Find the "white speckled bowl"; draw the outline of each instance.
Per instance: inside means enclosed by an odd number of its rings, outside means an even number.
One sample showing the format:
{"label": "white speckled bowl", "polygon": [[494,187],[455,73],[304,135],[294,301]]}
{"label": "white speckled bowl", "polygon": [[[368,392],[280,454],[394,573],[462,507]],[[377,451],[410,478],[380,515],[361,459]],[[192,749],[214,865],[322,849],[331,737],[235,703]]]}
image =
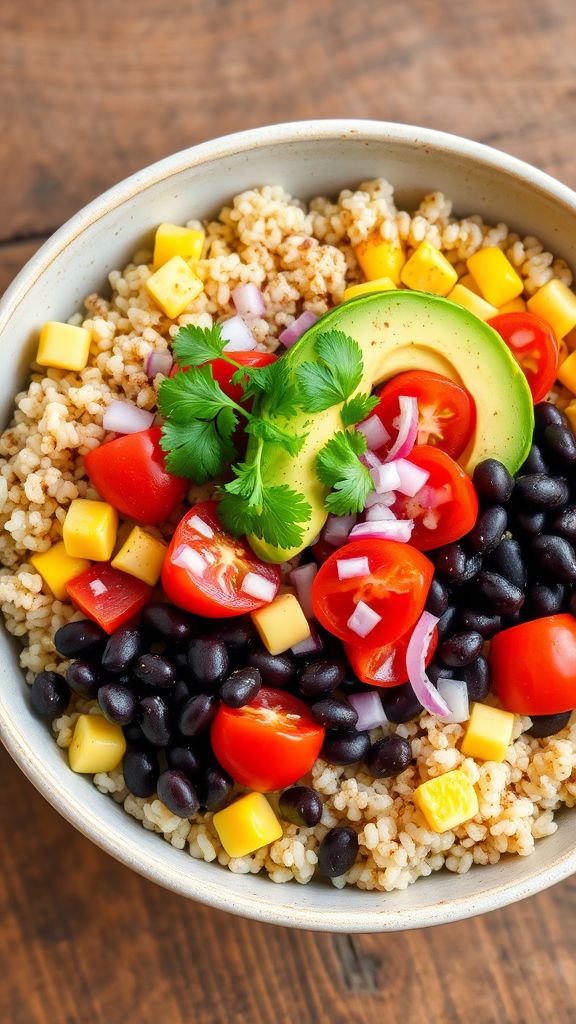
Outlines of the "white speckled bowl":
{"label": "white speckled bowl", "polygon": [[[2,354],[0,417],[6,423],[17,387],[24,382],[39,326],[47,319],[66,320],[90,291],[104,286],[107,272],[121,267],[161,221],[182,221],[213,214],[237,192],[255,185],[279,182],[298,197],[329,194],[382,174],[395,185],[400,204],[413,205],[425,193],[439,188],[453,198],[459,214],[479,213],[492,222],[503,220],[521,233],[536,235],[554,252],[576,267],[576,196],[570,190],[529,165],[477,143],[426,129],[378,122],[338,120],[277,125],[217,139],[169,157],[122,182],[88,205],[52,236],[22,270],[0,303],[0,350]],[[7,748],[32,783],[67,820],[106,851],[146,877],[182,895],[246,917],[294,927],[349,932],[398,930],[444,923],[501,907],[537,892],[576,871],[576,812],[560,814],[557,834],[539,841],[530,858],[506,857],[497,866],[477,867],[461,877],[444,871],[422,880],[404,892],[368,893],[349,888],[339,892],[327,883],[276,885],[263,876],[237,876],[214,864],[200,863],[144,829],[111,800],[101,795],[87,778],[73,774],[46,727],[29,712],[15,646],[4,632],[0,635],[0,736]]]}

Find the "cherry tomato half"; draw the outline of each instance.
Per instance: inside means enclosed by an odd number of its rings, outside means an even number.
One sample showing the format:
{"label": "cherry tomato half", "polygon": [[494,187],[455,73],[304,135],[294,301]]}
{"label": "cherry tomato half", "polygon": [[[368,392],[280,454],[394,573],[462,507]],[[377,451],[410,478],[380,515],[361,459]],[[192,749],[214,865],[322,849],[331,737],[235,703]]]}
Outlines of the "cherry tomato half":
{"label": "cherry tomato half", "polygon": [[[183,609],[209,618],[238,616],[257,609],[268,603],[253,597],[241,590],[243,581],[248,573],[253,573],[274,584],[276,593],[280,583],[280,571],[278,566],[260,561],[243,539],[236,540],[224,531],[217,517],[217,503],[212,501],[198,504],[191,508],[177,526],[164,560],[162,575],[162,586],[169,599]],[[190,549],[192,553],[190,566],[175,565],[173,560],[179,549]]]}
{"label": "cherry tomato half", "polygon": [[[344,643],[344,648],[346,656],[355,674],[362,682],[375,686],[387,688],[408,682],[408,675],[406,665],[406,654],[412,631],[411,629],[394,643],[379,647],[360,648],[353,644]],[[426,667],[432,659],[438,643],[438,631],[434,630],[425,661]]]}
{"label": "cherry tomato half", "polygon": [[221,704],[211,727],[211,743],[214,754],[220,764],[239,784],[256,791],[269,792],[284,788],[297,781],[311,769],[322,747],[325,731],[313,718],[308,707],[297,697],[277,689],[262,688],[254,700],[243,707],[236,709]]}
{"label": "cherry tomato half", "polygon": [[[400,374],[387,383],[379,393],[380,405],[374,410],[393,440],[398,432],[393,422],[400,413],[399,396],[415,397],[418,402],[419,421],[417,443],[437,447],[456,459],[461,455],[472,435],[476,420],[476,409],[474,400],[466,389],[447,377],[429,371],[409,371]],[[391,448],[392,440],[385,447]]]}
{"label": "cherry tomato half", "polygon": [[[243,388],[238,384],[232,384],[231,379],[237,369],[224,359],[214,359],[211,364],[214,378],[228,397],[232,398],[235,402],[239,402],[243,395]],[[255,351],[229,351],[229,356],[240,365],[252,368],[259,368],[270,364],[276,361],[278,357],[274,354]],[[170,373],[172,378],[180,368],[175,364]]]}
{"label": "cherry tomato half", "polygon": [[[382,646],[395,642],[412,627],[422,613],[434,571],[432,563],[412,546],[393,541],[369,539],[352,542],[340,548],[322,564],[313,582],[312,593],[314,615],[325,628],[339,638],[358,647]],[[347,624],[361,601],[381,618],[363,639]],[[338,573],[338,561],[353,558],[368,558],[369,575],[340,580]]]}
{"label": "cherry tomato half", "polygon": [[548,323],[535,315],[527,312],[513,312],[497,315],[486,322],[499,333],[525,374],[535,404],[545,398],[556,379],[559,359],[559,348],[554,332]]}
{"label": "cherry tomato half", "polygon": [[183,499],[190,482],[173,475],[165,469],[164,455],[160,447],[161,427],[152,427],[146,430],[119,437],[92,450],[85,458],[85,465],[89,478],[101,497],[124,515],[142,524],[156,525],[166,520]]}
{"label": "cherry tomato half", "polygon": [[571,614],[558,614],[523,623],[500,632],[491,640],[489,657],[494,690],[506,710],[519,714],[534,715],[545,715],[561,713],[576,708],[576,621]]}
{"label": "cherry tomato half", "polygon": [[422,551],[430,550],[457,540],[473,529],[478,513],[478,500],[475,488],[467,475],[453,459],[440,449],[428,446],[416,446],[407,458],[411,463],[430,473],[427,483],[414,497],[398,495],[392,509],[397,518],[414,520],[410,544]]}

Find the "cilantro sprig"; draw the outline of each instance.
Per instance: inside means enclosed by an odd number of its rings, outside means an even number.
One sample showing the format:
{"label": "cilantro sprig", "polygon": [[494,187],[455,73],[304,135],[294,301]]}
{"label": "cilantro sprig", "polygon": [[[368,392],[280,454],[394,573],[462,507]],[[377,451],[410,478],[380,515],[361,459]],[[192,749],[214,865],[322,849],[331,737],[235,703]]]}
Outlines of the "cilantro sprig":
{"label": "cilantro sprig", "polygon": [[358,431],[340,431],[335,434],[322,449],[317,458],[317,473],[321,482],[333,489],[326,499],[326,504],[330,512],[335,515],[346,515],[360,512],[364,509],[367,496],[374,487],[374,483],[368,469],[360,462],[359,455],[363,454],[367,448],[365,437]]}

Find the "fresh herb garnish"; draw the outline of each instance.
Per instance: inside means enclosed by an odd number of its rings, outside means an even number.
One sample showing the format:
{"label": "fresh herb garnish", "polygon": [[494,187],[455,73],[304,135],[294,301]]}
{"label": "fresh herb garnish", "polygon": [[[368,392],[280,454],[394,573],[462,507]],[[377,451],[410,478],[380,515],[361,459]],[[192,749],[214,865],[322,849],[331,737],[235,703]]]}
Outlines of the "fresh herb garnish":
{"label": "fresh herb garnish", "polygon": [[344,426],[351,426],[367,418],[374,409],[379,403],[379,399],[375,396],[368,394],[358,394],[345,403],[341,411],[341,418]]}
{"label": "fresh herb garnish", "polygon": [[340,402],[346,402],[360,384],[363,372],[362,352],[356,341],[338,330],[331,330],[319,336],[316,345],[317,362],[304,362],[296,369],[296,376],[302,396],[302,404],[307,412],[321,412]]}
{"label": "fresh herb garnish", "polygon": [[220,325],[216,324],[209,328],[202,328],[192,325],[180,327],[174,339],[173,346],[173,352],[179,367],[190,366],[197,366],[215,358],[222,357],[226,341],[222,338]]}
{"label": "fresh herb garnish", "polygon": [[333,489],[326,499],[326,506],[333,515],[346,515],[359,512],[364,509],[367,496],[374,487],[374,483],[368,469],[360,461],[358,456],[366,451],[366,440],[359,431],[340,431],[333,436],[322,449],[317,458],[317,473],[321,482]]}

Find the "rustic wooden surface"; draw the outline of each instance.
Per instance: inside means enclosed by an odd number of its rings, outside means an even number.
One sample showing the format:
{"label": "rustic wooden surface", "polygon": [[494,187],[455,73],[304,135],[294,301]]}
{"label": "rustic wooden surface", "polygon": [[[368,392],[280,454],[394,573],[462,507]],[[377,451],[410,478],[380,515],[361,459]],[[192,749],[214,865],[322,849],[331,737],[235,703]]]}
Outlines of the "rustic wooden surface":
{"label": "rustic wooden surface", "polygon": [[[576,154],[574,125],[576,21],[571,0],[444,1],[305,0],[277,3],[260,0],[62,0],[4,0],[0,8],[0,285],[4,286],[47,235],[88,200],[128,173],[173,151],[218,134],[275,121],[330,116],[374,117],[430,125],[485,141],[528,159],[576,187]],[[92,846],[52,811],[2,752],[0,758],[0,1020],[4,1024],[275,1024],[370,1024],[400,1017],[407,1023],[477,1021],[484,1024],[575,1024],[574,933],[576,918],[576,880],[490,916],[421,933],[354,937],[298,933],[245,922],[186,902],[145,882]]]}

